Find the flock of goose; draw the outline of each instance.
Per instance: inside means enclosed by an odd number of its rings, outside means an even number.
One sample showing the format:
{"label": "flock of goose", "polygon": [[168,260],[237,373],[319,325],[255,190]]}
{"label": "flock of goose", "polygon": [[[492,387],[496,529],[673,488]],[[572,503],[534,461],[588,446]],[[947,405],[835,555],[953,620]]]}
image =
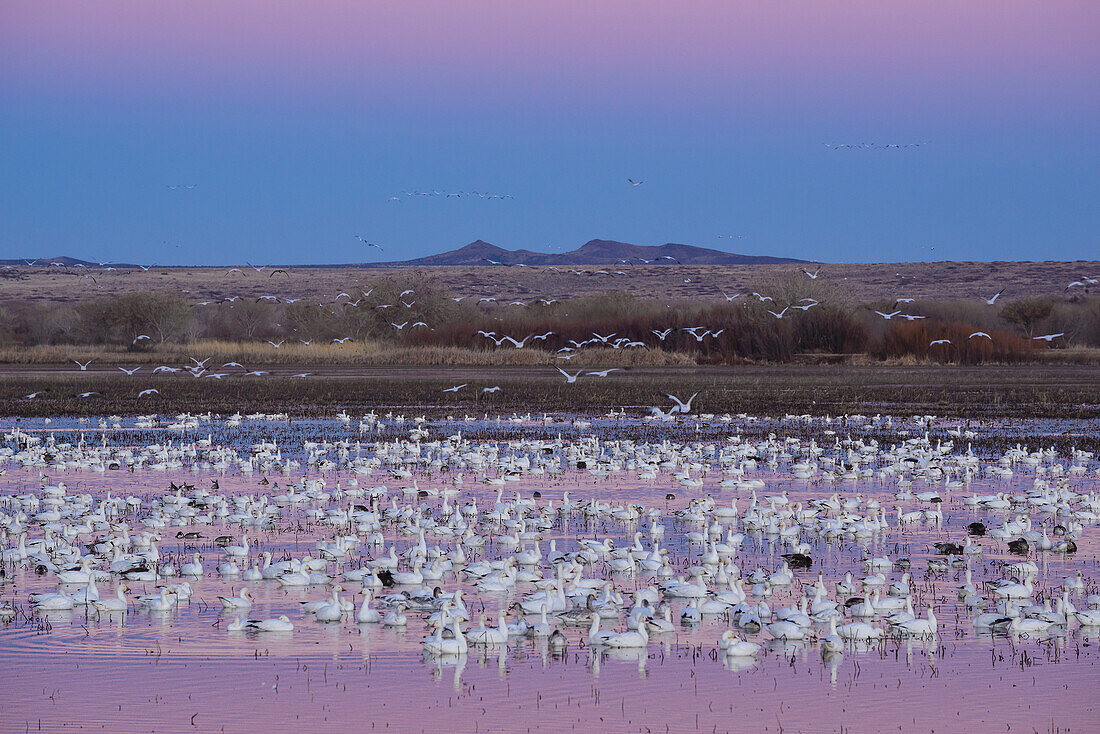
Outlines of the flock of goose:
{"label": "flock of goose", "polygon": [[[265,432],[269,416],[141,418],[131,426],[161,432],[162,441],[126,446],[119,416],[101,421],[99,440],[23,429],[9,430],[0,449],[0,600],[0,621],[79,610],[92,622],[137,613],[172,615],[204,589],[217,589],[226,629],[233,634],[291,633],[302,624],[423,627],[422,649],[428,656],[446,656],[531,638],[555,652],[574,645],[643,650],[655,639],[705,627],[722,657],[755,660],[766,647],[815,644],[828,656],[888,638],[935,639],[946,608],[967,610],[975,634],[1055,636],[1100,625],[1100,596],[1076,559],[1100,518],[1099,469],[1093,453],[1014,446],[995,455],[955,449],[963,429],[933,437],[928,420],[853,417],[813,436],[744,436],[751,417],[731,418],[721,440],[607,438],[577,420],[570,438],[542,428],[506,440],[472,439],[439,424],[367,415],[356,426],[343,414],[325,439],[280,446]],[[897,440],[887,443],[846,433],[844,426],[896,426]],[[239,432],[235,442],[196,437],[203,419]],[[313,545],[304,553],[287,539],[305,535]],[[112,476],[124,477],[132,493],[113,491]],[[363,441],[364,425],[374,431],[388,422],[391,430]],[[43,587],[29,595],[18,585]]]}

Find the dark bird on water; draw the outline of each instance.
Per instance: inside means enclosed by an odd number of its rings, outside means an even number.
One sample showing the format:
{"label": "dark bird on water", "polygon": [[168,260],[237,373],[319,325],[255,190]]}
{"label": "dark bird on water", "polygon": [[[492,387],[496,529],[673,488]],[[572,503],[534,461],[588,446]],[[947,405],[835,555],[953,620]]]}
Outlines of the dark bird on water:
{"label": "dark bird on water", "polygon": [[811,556],[801,553],[789,553],[782,556],[787,562],[791,569],[807,569],[811,568],[813,561]]}

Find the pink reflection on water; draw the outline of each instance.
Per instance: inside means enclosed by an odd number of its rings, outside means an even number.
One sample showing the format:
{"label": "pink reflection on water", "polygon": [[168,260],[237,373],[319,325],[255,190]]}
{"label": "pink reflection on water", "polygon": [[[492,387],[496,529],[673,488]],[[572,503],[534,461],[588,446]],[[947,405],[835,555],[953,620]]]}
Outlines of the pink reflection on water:
{"label": "pink reflection on water", "polygon": [[[913,580],[919,594],[936,597],[942,628],[937,642],[890,641],[825,661],[815,646],[769,648],[757,663],[731,664],[713,653],[725,623],[716,621],[677,630],[641,652],[591,653],[582,629],[564,628],[570,646],[558,657],[534,641],[511,641],[506,649],[473,651],[459,660],[424,660],[421,650],[425,624],[413,614],[407,630],[318,624],[298,614],[298,602],[328,595],[327,588],[284,589],[270,581],[250,584],[257,601],[250,616],[290,615],[297,627],[291,635],[228,634],[215,598],[243,584],[209,575],[221,556],[212,546],[201,547],[209,574],[195,582],[192,602],[167,615],[130,613],[122,623],[90,619],[80,610],[0,627],[0,730],[202,731],[298,731],[322,727],[408,731],[566,731],[593,727],[610,731],[941,731],[1015,729],[1088,729],[1095,713],[1090,693],[1098,681],[1096,641],[1077,632],[1054,640],[977,638],[953,593],[959,573]],[[957,500],[970,492],[1022,491],[1033,479],[1023,475],[1007,483],[977,482],[948,499],[944,529],[914,526],[870,542],[865,549],[815,546],[816,566],[791,589],[768,599],[773,609],[790,604],[821,567],[830,583],[858,567],[862,554],[910,555],[922,569],[932,541],[955,537],[972,516]],[[595,479],[585,472],[567,472],[563,477],[508,483],[506,493],[541,491],[543,503],[568,489],[573,500],[636,501],[665,509],[666,544],[681,554],[688,552],[668,513],[685,505],[689,492],[675,487],[676,500],[665,503],[666,482],[644,485],[630,478]],[[170,481],[204,484],[215,475],[224,494],[267,492],[256,477],[179,472],[95,474],[70,472],[62,476],[71,493],[159,496]],[[1047,587],[1082,567],[1092,587],[1096,577],[1096,534],[1088,529],[1076,557],[1042,556],[1040,585]],[[306,554],[325,530],[314,526],[301,532],[249,533],[258,550]],[[632,529],[608,523],[589,528],[575,518],[544,535],[565,544],[578,535],[609,534],[629,544]],[[832,488],[813,486],[762,470],[770,494],[787,488],[793,502],[831,494]],[[24,603],[28,592],[53,588],[51,579],[20,571],[1,596]],[[748,540],[738,560],[744,571],[778,563],[776,547]],[[13,469],[0,482],[0,490],[20,492],[37,485],[37,470]],[[869,480],[843,489],[891,501],[894,487]],[[484,506],[495,500],[496,490],[470,480],[462,492]],[[482,594],[472,613],[507,606],[514,596]],[[192,548],[164,529],[161,553],[187,555]],[[975,568],[975,580],[990,574],[989,559],[1004,559],[1003,546],[987,542],[986,562]],[[724,502],[741,493],[719,490],[712,476],[706,487]],[[363,486],[385,483],[393,491],[403,482],[361,476]],[[622,578],[616,581],[627,592],[648,579]],[[1077,480],[1077,491],[1095,489],[1095,479]],[[201,530],[208,538],[229,531],[217,525]],[[423,488],[443,487],[441,481],[420,479]],[[349,477],[328,475],[330,486]],[[399,550],[416,540],[403,538]]]}

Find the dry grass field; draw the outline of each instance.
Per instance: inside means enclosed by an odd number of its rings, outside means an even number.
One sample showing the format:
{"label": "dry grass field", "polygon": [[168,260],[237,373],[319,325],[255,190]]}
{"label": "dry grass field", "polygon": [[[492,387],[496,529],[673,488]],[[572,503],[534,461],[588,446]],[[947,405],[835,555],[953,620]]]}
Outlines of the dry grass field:
{"label": "dry grass field", "polygon": [[[193,301],[216,300],[235,296],[256,298],[264,295],[330,301],[337,295],[381,278],[403,281],[426,281],[457,296],[492,297],[499,301],[570,298],[614,289],[644,298],[670,301],[722,299],[722,295],[753,290],[800,270],[796,265],[689,266],[685,265],[625,265],[573,268],[588,271],[578,274],[565,267],[555,270],[514,266],[394,268],[338,267],[287,268],[287,276],[267,268],[259,272],[246,266],[230,274],[230,268],[152,267],[148,271],[45,267],[26,267],[0,271],[0,301],[71,302],[90,298],[142,291],[176,291]],[[986,299],[1005,287],[1005,300],[1034,296],[1061,297],[1067,285],[1083,276],[1100,277],[1100,262],[955,262],[848,264],[824,264],[819,278],[841,286],[855,301],[889,301],[902,296],[924,300]]]}

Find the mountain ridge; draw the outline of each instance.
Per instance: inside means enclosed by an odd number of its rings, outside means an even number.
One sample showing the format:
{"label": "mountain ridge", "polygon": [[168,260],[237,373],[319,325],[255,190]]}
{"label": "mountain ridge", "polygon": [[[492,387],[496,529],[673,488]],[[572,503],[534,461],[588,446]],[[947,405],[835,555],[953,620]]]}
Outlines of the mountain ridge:
{"label": "mountain ridge", "polygon": [[[812,261],[789,258],[731,253],[698,246],[676,243],[649,246],[604,239],[593,239],[573,250],[562,253],[545,253],[525,249],[509,250],[479,239],[456,249],[409,260],[374,262],[318,264],[285,264],[281,267],[310,268],[344,268],[349,267],[382,268],[451,266],[493,266],[497,265],[562,266],[634,264],[646,262],[654,264],[676,263],[694,265],[806,264]],[[66,256],[48,258],[0,260],[0,267],[100,267],[99,263]],[[225,267],[229,265],[156,265],[160,268]],[[140,266],[131,263],[108,262],[111,267],[136,268]]]}
{"label": "mountain ridge", "polygon": [[367,264],[383,267],[506,265],[606,265],[634,263],[644,261],[657,264],[662,262],[698,265],[743,264],[796,264],[811,262],[805,260],[768,256],[746,255],[678,243],[668,243],[654,246],[640,245],[605,239],[592,239],[574,250],[562,253],[542,253],[524,249],[508,250],[479,239],[455,250],[415,259]]}

